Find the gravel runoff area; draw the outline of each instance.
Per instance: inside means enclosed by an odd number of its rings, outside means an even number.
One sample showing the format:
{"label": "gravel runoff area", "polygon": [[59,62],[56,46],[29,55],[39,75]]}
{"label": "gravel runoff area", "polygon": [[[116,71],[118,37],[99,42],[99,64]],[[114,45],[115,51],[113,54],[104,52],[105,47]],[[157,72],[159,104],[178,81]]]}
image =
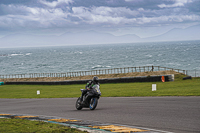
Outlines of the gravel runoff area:
{"label": "gravel runoff area", "polygon": [[[109,74],[95,75],[100,79],[117,78],[127,77],[131,77],[148,76],[162,75],[181,74],[177,72],[170,70],[171,71],[162,71],[140,72],[127,73],[115,74]],[[85,80],[89,79],[88,80],[92,79],[94,75],[89,75],[87,76],[70,77],[49,77],[33,78],[12,78],[4,79],[0,79],[1,82],[12,82],[29,81],[58,81],[75,80]]]}

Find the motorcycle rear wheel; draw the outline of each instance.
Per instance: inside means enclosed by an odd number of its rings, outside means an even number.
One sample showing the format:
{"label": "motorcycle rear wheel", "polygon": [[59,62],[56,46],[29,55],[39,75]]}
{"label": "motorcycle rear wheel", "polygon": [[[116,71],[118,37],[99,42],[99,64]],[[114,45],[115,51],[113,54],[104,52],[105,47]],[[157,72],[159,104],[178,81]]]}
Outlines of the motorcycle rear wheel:
{"label": "motorcycle rear wheel", "polygon": [[80,103],[81,98],[79,97],[76,102],[76,108],[77,110],[81,110],[83,108]]}
{"label": "motorcycle rear wheel", "polygon": [[91,98],[90,105],[89,106],[90,110],[94,110],[97,106],[98,102],[98,98],[94,97],[95,98]]}

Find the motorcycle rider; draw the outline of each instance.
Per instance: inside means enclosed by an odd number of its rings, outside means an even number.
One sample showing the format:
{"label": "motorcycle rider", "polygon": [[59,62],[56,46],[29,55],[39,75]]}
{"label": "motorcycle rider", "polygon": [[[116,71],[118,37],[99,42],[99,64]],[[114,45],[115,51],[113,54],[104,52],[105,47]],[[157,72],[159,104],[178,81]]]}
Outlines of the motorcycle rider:
{"label": "motorcycle rider", "polygon": [[[82,93],[80,102],[81,104],[85,104],[83,100],[83,97],[87,92],[92,90],[94,85],[98,84],[99,86],[99,80],[97,76],[94,76],[91,82],[90,80],[86,85],[85,88]],[[86,99],[87,99],[87,98],[86,97]]]}

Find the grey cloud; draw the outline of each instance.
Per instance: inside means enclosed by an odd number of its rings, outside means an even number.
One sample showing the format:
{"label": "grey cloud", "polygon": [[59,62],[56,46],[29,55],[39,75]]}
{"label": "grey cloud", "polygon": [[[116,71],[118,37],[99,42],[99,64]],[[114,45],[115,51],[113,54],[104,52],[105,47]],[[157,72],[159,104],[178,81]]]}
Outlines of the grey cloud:
{"label": "grey cloud", "polygon": [[73,0],[63,0],[51,1],[51,2],[44,0],[39,0],[39,2],[45,5],[53,8],[58,7],[61,5],[63,6],[64,3],[64,5],[67,4],[67,5],[73,2]]}
{"label": "grey cloud", "polygon": [[184,5],[192,2],[194,1],[191,0],[174,0],[174,3],[172,4],[163,4],[165,3],[158,5],[158,7],[163,8],[168,8],[175,7],[179,7],[186,6]]}
{"label": "grey cloud", "polygon": [[185,5],[188,10],[189,8],[190,13],[194,13],[200,15],[200,1],[198,0],[193,1],[195,2],[189,3],[186,5]]}
{"label": "grey cloud", "polygon": [[27,1],[15,2],[18,0],[14,0],[12,4],[4,0],[0,2],[0,28],[18,27],[35,28],[52,28],[57,27],[64,28],[71,27],[71,28],[96,26],[101,27],[124,27],[128,26],[132,27],[137,26],[159,26],[163,25],[180,23],[199,22],[200,18],[199,9],[200,3],[199,1],[185,0],[169,0],[163,1],[153,0],[142,0],[138,1],[134,0],[83,0],[39,0],[35,1],[33,5],[29,6],[34,1],[30,0],[28,4]]}
{"label": "grey cloud", "polygon": [[24,15],[28,14],[27,10],[29,7],[22,5],[12,5],[14,4],[6,5],[3,4],[1,5],[0,6],[1,15],[12,15],[10,14],[15,15]]}

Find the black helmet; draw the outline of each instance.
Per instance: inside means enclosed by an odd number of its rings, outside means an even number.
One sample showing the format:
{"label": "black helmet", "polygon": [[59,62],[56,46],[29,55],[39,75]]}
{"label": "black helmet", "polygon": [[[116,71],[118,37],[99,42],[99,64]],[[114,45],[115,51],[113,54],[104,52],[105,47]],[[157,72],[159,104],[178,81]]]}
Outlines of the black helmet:
{"label": "black helmet", "polygon": [[93,78],[93,82],[98,83],[99,80],[97,76],[94,76]]}

